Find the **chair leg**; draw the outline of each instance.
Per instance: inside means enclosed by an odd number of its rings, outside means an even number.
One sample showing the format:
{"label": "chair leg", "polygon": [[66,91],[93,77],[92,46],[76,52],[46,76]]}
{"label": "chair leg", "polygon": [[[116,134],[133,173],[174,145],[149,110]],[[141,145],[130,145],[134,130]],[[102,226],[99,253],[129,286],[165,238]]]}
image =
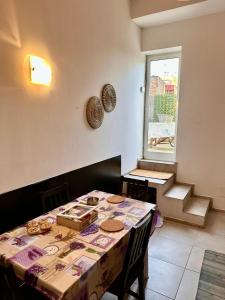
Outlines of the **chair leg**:
{"label": "chair leg", "polygon": [[118,300],[125,300],[126,298],[125,299],[125,294],[122,293],[118,295]]}
{"label": "chair leg", "polygon": [[145,300],[145,287],[144,278],[144,274],[145,273],[141,272],[138,277],[139,292],[139,296],[140,300]]}
{"label": "chair leg", "polygon": [[12,300],[21,300],[23,299],[18,286],[17,283],[17,279],[15,276],[13,268],[10,266],[8,267],[1,268],[1,278],[0,283],[1,295],[1,297],[3,293],[3,299],[7,300],[11,299]]}
{"label": "chair leg", "polygon": [[[118,300],[126,300],[128,296],[126,292],[122,291],[119,295],[118,293]],[[127,296],[127,297],[126,298],[126,296]]]}

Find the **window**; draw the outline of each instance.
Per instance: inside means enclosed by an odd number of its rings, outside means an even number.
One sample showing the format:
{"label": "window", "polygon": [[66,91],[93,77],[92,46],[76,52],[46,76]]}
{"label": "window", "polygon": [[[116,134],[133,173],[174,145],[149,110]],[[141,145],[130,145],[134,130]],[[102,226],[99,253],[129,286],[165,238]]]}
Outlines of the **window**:
{"label": "window", "polygon": [[176,161],[176,142],[177,120],[178,101],[179,89],[180,58],[180,52],[150,56],[147,57],[147,71],[146,92],[145,115],[144,146],[144,158],[146,159],[166,161]]}

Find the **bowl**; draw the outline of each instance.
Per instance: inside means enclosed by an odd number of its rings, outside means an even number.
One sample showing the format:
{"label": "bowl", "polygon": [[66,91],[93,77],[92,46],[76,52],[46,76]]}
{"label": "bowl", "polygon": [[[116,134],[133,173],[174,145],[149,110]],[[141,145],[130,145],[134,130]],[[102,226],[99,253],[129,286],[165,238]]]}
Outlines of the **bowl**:
{"label": "bowl", "polygon": [[94,206],[98,205],[99,201],[99,198],[95,197],[88,197],[87,201],[87,205]]}

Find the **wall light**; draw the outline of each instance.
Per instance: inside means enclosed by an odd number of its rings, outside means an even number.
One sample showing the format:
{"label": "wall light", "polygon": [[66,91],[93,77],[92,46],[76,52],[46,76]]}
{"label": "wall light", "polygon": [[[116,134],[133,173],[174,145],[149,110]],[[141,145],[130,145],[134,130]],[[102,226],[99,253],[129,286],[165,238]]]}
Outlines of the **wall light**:
{"label": "wall light", "polygon": [[32,84],[43,85],[49,86],[51,82],[52,78],[52,71],[50,65],[42,58],[37,56],[29,55],[29,59],[30,75],[30,80]]}

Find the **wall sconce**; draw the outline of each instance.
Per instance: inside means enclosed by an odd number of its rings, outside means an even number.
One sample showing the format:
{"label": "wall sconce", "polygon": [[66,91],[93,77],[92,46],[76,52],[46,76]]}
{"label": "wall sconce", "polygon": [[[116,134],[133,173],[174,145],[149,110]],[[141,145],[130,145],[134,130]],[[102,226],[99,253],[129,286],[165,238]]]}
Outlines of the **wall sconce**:
{"label": "wall sconce", "polygon": [[36,56],[30,55],[29,58],[30,77],[30,81],[32,84],[49,86],[51,82],[52,78],[52,71],[50,66],[43,58]]}

